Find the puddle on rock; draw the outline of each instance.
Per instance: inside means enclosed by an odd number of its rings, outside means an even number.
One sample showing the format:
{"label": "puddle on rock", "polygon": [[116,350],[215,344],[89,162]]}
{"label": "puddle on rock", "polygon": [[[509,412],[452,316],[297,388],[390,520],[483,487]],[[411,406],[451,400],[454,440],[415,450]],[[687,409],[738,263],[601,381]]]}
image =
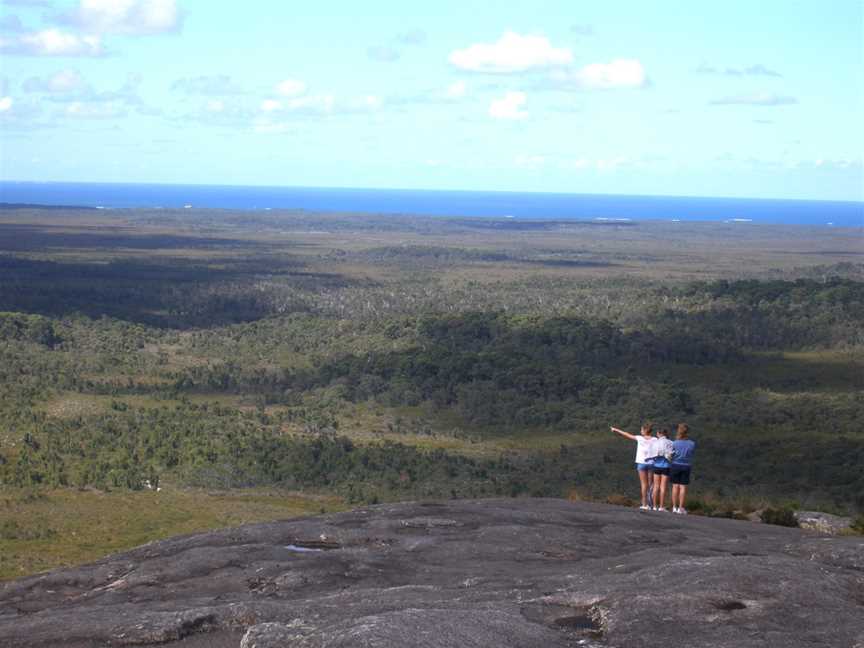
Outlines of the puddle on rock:
{"label": "puddle on rock", "polygon": [[600,620],[600,616],[595,606],[577,606],[573,607],[564,605],[535,603],[523,606],[520,611],[527,620],[565,631],[592,638],[600,638],[603,634],[603,629]]}
{"label": "puddle on rock", "polygon": [[599,631],[598,625],[591,616],[585,615],[577,615],[573,616],[560,617],[554,620],[554,625],[558,627],[565,628],[572,630],[584,630]]}
{"label": "puddle on rock", "polygon": [[731,600],[722,600],[711,602],[716,609],[729,612],[732,611],[742,610],[747,608],[746,604],[740,601],[729,599]]}

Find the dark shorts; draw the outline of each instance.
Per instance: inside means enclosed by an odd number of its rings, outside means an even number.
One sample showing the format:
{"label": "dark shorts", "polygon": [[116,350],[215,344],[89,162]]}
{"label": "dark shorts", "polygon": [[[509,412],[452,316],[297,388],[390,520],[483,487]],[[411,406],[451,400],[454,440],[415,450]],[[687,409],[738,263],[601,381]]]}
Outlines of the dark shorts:
{"label": "dark shorts", "polygon": [[677,465],[673,464],[669,469],[669,473],[672,484],[687,485],[690,483],[691,467],[689,466]]}
{"label": "dark shorts", "polygon": [[657,475],[662,475],[669,476],[670,474],[670,466],[662,467],[655,466],[653,470],[654,474]]}

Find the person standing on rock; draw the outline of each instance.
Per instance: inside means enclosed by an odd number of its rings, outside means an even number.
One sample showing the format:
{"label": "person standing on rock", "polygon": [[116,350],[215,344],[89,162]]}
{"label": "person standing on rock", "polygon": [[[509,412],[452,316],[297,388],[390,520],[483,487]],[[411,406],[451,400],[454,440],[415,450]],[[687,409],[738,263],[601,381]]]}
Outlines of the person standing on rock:
{"label": "person standing on rock", "polygon": [[690,482],[692,464],[696,443],[689,438],[689,426],[685,423],[679,423],[677,427],[676,439],[673,443],[673,458],[670,467],[670,480],[672,484],[672,497],[673,513],[686,514],[685,504],[687,489]]}
{"label": "person standing on rock", "polygon": [[635,459],[636,467],[640,482],[641,496],[640,510],[652,510],[650,494],[653,475],[653,466],[652,459],[655,455],[654,448],[655,437],[652,436],[653,426],[650,422],[646,422],[641,426],[640,435],[635,435],[614,427],[609,428],[614,432],[637,443]]}
{"label": "person standing on rock", "polygon": [[665,499],[668,486],[670,471],[670,459],[672,458],[674,450],[673,442],[668,439],[668,431],[665,427],[658,431],[658,435],[654,443],[653,476],[653,509],[656,511],[668,512],[665,506]]}

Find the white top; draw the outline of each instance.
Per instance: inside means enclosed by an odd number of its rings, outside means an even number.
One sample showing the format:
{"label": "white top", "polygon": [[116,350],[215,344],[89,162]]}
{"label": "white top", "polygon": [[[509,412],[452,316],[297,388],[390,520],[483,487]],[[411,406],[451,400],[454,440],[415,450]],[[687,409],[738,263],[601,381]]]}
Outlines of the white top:
{"label": "white top", "polygon": [[648,459],[656,456],[655,450],[654,446],[658,439],[652,436],[648,438],[640,434],[635,436],[637,446],[635,458],[635,463],[648,463]]}
{"label": "white top", "polygon": [[671,454],[674,447],[672,441],[665,437],[661,438],[659,436],[656,440],[654,448],[655,456],[660,456],[664,457],[667,455]]}

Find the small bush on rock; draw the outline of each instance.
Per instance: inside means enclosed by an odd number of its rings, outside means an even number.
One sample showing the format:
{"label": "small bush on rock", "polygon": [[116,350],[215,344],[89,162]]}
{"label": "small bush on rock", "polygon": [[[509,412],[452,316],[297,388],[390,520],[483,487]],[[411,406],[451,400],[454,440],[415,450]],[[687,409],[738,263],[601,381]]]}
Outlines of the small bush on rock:
{"label": "small bush on rock", "polygon": [[606,497],[606,503],[611,505],[633,507],[639,506],[638,505],[637,501],[631,498],[621,494],[612,494]]}
{"label": "small bush on rock", "polygon": [[850,525],[850,529],[854,532],[859,534],[864,535],[864,514],[858,514],[852,521]]}
{"label": "small bush on rock", "polygon": [[793,510],[788,508],[767,508],[759,515],[763,523],[789,527],[799,527],[798,521]]}

